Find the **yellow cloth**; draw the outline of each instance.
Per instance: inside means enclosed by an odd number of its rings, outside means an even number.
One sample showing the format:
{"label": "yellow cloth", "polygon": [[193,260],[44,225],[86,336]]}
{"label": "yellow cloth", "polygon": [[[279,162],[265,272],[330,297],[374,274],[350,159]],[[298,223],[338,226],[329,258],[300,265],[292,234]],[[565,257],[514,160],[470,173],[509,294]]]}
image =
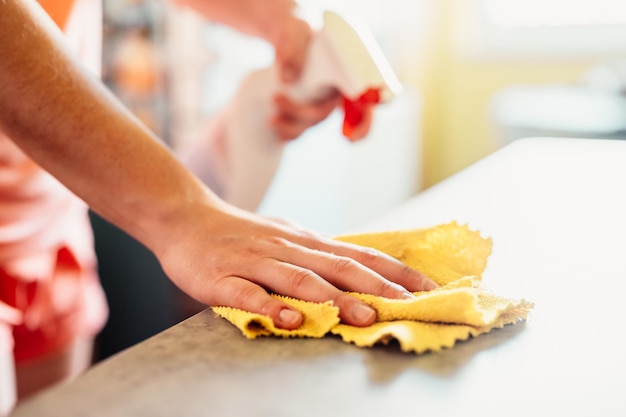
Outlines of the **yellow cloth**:
{"label": "yellow cloth", "polygon": [[253,338],[263,335],[273,335],[285,337],[322,337],[329,333],[341,336],[344,341],[363,347],[397,340],[403,351],[421,353],[451,347],[459,340],[464,340],[525,319],[534,305],[526,300],[514,300],[494,295],[482,286],[481,275],[485,269],[492,246],[491,240],[481,237],[479,233],[455,222],[426,229],[365,234],[337,237],[338,240],[375,248],[424,273],[441,286],[435,290],[415,293],[416,299],[395,300],[367,294],[351,293],[377,310],[377,322],[369,327],[361,328],[339,323],[338,309],[330,303],[313,303],[275,295],[303,313],[304,321],[299,328],[291,331],[275,328],[271,318],[226,307],[213,307],[215,313],[227,319],[241,330],[246,337]]}

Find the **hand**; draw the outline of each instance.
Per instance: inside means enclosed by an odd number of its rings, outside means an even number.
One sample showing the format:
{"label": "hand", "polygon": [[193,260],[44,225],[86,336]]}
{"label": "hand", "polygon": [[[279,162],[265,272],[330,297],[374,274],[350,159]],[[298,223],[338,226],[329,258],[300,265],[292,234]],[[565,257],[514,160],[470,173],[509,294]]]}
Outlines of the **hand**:
{"label": "hand", "polygon": [[279,70],[279,75],[282,81],[288,84],[296,81],[300,75],[305,62],[309,44],[312,34],[312,30],[308,23],[290,14],[287,18],[283,19],[283,23],[278,25],[277,36],[272,40],[275,50],[275,57]]}
{"label": "hand", "polygon": [[[337,91],[326,98],[315,102],[311,102],[301,103],[290,100],[286,95],[280,94],[276,96],[274,100],[276,112],[270,121],[278,136],[281,140],[288,141],[292,140],[298,137],[307,129],[315,125],[325,119],[341,102],[341,97]],[[351,142],[359,141],[368,135],[371,126],[375,104],[362,106],[362,118],[359,123],[351,128],[349,132],[344,131],[344,133]]]}
{"label": "hand", "polygon": [[276,113],[272,117],[270,123],[281,140],[286,141],[292,140],[298,137],[307,129],[315,125],[325,119],[341,102],[341,97],[336,91],[329,96],[323,99],[312,102],[294,102],[285,95],[280,94],[275,97],[274,101]]}
{"label": "hand", "polygon": [[376,312],[364,303],[346,294],[342,290],[369,293],[396,299],[413,297],[409,292],[434,289],[436,285],[420,273],[392,258],[377,251],[329,239],[300,228],[229,207],[216,210],[214,206],[195,208],[193,213],[181,213],[179,223],[167,237],[167,243],[162,252],[157,254],[168,276],[183,290],[201,302],[213,306],[227,306],[269,316],[278,328],[295,329],[302,323],[302,314],[285,303],[270,296],[267,291],[314,302],[332,301],[340,310],[340,318],[345,323],[358,326],[368,326],[376,320]]}
{"label": "hand", "polygon": [[[273,26],[272,35],[267,38],[274,46],[276,54],[276,63],[281,81],[287,84],[297,81],[306,62],[306,54],[312,34],[312,30],[308,23],[298,18],[295,14],[293,3],[277,1],[270,4],[276,7],[276,18]],[[340,93],[336,92],[325,99],[314,102],[300,103],[293,102],[286,95],[279,95],[275,96],[276,112],[271,122],[281,140],[291,140],[297,138],[308,128],[324,120],[341,101]],[[349,140],[353,142],[362,139],[369,133],[375,105],[367,105],[362,108],[363,116],[358,125],[352,127],[349,133],[344,132]]]}

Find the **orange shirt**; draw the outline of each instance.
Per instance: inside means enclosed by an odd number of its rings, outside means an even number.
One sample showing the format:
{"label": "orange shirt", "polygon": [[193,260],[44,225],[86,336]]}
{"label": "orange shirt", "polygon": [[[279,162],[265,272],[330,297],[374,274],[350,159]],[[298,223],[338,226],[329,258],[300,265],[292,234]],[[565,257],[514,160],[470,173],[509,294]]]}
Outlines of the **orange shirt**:
{"label": "orange shirt", "polygon": [[61,29],[65,28],[66,23],[73,8],[75,1],[73,0],[38,0],[39,4],[45,9],[48,14]]}
{"label": "orange shirt", "polygon": [[[29,158],[0,130],[0,350],[11,347],[13,340],[6,340],[7,329],[13,328],[16,359],[35,357],[62,346],[78,334],[95,334],[104,324],[107,314],[106,302],[96,274],[96,261],[93,249],[93,239],[85,204]],[[40,0],[57,24],[63,28],[70,46],[86,66],[96,74],[100,72],[101,16],[101,0]]]}

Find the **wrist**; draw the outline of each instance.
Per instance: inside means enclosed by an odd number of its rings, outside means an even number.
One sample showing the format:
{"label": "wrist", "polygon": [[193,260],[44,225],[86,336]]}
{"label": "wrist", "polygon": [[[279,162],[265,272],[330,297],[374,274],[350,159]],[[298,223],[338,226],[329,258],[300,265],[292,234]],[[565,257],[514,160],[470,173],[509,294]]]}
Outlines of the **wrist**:
{"label": "wrist", "polygon": [[[263,39],[270,43],[276,49],[280,48],[281,43],[293,35],[294,29],[300,20],[296,14],[296,9],[297,5],[291,0],[282,0],[275,2],[276,7],[263,7],[255,6],[254,14],[251,22],[254,26],[255,36]],[[255,5],[261,2],[255,1]]]}

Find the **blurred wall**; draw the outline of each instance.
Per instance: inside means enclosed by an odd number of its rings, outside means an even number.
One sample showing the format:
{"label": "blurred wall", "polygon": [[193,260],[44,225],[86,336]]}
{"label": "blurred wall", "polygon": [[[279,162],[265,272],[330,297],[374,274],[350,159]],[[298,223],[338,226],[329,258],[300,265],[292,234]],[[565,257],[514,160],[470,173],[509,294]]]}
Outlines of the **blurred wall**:
{"label": "blurred wall", "polygon": [[[340,8],[363,19],[372,31],[402,82],[417,92],[422,109],[415,122],[419,161],[416,176],[422,190],[446,178],[502,146],[490,118],[490,103],[495,93],[510,85],[523,84],[575,83],[594,65],[626,56],[626,41],[611,41],[617,39],[626,39],[626,30],[620,22],[626,23],[625,8],[618,0],[583,0],[573,3],[562,0],[527,0],[523,2],[508,0],[390,0],[383,2],[376,0],[300,0],[301,4]],[[514,8],[539,7],[561,16],[561,23],[570,19],[576,24],[564,30],[556,25],[533,28],[509,31],[510,38],[497,39],[505,30],[485,29],[484,5],[489,3],[512,14],[512,20],[516,20]],[[584,9],[602,10],[613,24],[600,28],[585,23]],[[537,16],[538,21],[553,17]],[[594,17],[602,16],[600,11]]]}
{"label": "blurred wall", "polygon": [[472,35],[471,30],[463,30],[471,26],[472,8],[479,2],[470,0],[437,0],[431,2],[432,19],[426,44],[419,52],[422,56],[416,60],[414,76],[407,80],[421,92],[423,105],[421,140],[423,147],[422,177],[424,188],[433,185],[497,149],[499,145],[489,118],[489,104],[494,93],[511,84],[530,83],[573,83],[595,63],[612,58],[610,54],[603,53],[589,54],[556,54],[552,56],[518,57],[514,55],[498,57],[473,56],[462,46]]}

